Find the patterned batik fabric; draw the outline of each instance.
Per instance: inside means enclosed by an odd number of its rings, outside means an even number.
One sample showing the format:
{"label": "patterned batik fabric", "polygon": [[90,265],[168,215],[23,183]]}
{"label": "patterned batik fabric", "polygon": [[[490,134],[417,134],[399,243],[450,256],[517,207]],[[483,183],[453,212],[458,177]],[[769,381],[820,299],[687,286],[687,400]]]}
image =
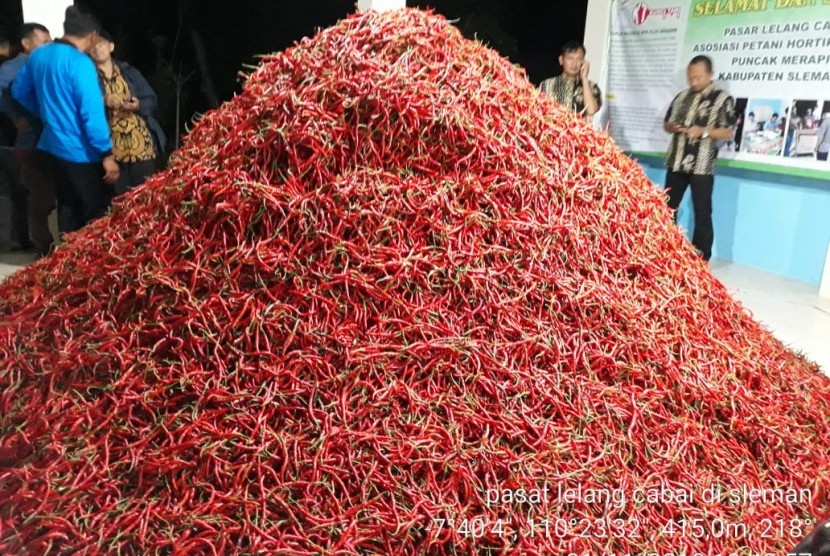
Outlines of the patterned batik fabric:
{"label": "patterned batik fabric", "polygon": [[[107,113],[110,124],[113,148],[113,155],[118,162],[129,163],[152,160],[156,157],[153,139],[146,122],[139,114],[125,110],[108,108]],[[115,65],[112,75],[108,77],[99,71],[99,74],[104,85],[105,94],[124,100],[132,98],[132,93],[118,66]]]}
{"label": "patterned batik fabric", "polygon": [[[697,126],[710,129],[717,128],[733,128],[736,122],[735,105],[733,98],[725,92],[716,88],[713,84],[700,92],[694,92],[690,88],[678,94],[673,100],[665,117],[665,122],[681,124],[685,127]],[[710,137],[698,139],[690,139],[682,134],[675,134],[672,139],[666,161],[666,167],[675,172],[712,176],[719,146],[717,140]]]}
{"label": "patterned batik fabric", "polygon": [[[558,103],[563,105],[570,110],[584,115],[585,109],[584,89],[580,80],[562,75],[542,81],[539,88],[543,92],[553,97]],[[590,82],[591,88],[599,108],[602,104],[601,91],[599,87],[594,83]]]}

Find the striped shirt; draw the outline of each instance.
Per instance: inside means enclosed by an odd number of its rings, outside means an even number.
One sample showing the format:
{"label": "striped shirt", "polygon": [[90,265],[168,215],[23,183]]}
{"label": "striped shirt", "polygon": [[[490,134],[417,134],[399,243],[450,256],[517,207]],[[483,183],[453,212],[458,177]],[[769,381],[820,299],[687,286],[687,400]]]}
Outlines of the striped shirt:
{"label": "striped shirt", "polygon": [[[553,78],[545,79],[539,86],[540,91],[553,97],[558,103],[563,105],[570,110],[583,115],[586,108],[584,94],[584,89],[581,80],[574,78],[569,78],[563,74]],[[598,86],[594,83],[590,82],[592,92],[597,102],[598,109],[602,105],[601,92]]]}
{"label": "striped shirt", "polygon": [[[678,94],[673,100],[665,117],[665,122],[679,124],[685,127],[698,126],[704,128],[733,128],[736,123],[735,102],[727,93],[716,88],[712,84],[700,92],[694,92],[690,88]],[[682,134],[673,134],[666,161],[666,167],[675,172],[702,175],[712,175],[719,146],[716,140],[711,138],[691,139]]]}

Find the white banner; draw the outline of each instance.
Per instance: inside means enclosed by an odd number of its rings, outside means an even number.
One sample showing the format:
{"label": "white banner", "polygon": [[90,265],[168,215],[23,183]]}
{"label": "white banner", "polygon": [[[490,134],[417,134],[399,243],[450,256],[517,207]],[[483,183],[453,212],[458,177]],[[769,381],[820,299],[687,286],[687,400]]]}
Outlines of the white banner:
{"label": "white banner", "polygon": [[788,167],[798,174],[830,177],[830,165],[817,159],[816,149],[821,127],[830,125],[830,0],[613,0],[612,5],[612,31],[606,87],[611,134],[624,150],[642,153],[664,152],[670,139],[662,129],[663,118],[673,97],[686,86],[686,65],[695,55],[705,55],[713,59],[716,85],[731,94],[736,101],[738,121],[735,139],[722,145],[720,157],[728,164],[755,169],[786,171]]}

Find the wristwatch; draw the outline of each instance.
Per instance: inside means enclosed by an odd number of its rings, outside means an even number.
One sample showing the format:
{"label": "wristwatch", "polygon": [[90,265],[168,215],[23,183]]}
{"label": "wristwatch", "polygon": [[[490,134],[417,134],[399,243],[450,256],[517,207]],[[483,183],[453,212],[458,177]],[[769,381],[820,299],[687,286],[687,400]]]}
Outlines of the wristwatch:
{"label": "wristwatch", "polygon": [[705,128],[702,134],[702,139],[707,139],[709,136],[709,130]]}

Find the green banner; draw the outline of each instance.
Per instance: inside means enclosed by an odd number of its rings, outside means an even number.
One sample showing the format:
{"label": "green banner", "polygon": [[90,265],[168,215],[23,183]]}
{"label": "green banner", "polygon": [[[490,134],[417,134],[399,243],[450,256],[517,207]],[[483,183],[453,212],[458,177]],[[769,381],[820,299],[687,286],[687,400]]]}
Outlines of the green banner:
{"label": "green banner", "polygon": [[612,135],[625,150],[643,153],[665,152],[670,137],[662,129],[663,118],[674,96],[686,87],[686,66],[694,56],[705,55],[713,60],[716,86],[729,92],[736,102],[737,122],[734,138],[721,144],[719,165],[830,180],[830,164],[825,160],[830,141],[830,0],[613,0],[607,91],[609,127]]}

